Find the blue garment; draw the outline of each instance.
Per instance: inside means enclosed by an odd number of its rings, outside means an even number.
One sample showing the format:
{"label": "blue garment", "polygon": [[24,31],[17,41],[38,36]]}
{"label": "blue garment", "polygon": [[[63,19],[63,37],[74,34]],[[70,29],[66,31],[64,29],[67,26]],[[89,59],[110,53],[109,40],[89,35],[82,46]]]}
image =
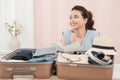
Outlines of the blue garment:
{"label": "blue garment", "polygon": [[[100,35],[100,33],[96,31],[92,30],[87,30],[87,32],[84,39],[83,40],[80,46],[80,51],[86,51],[92,47],[93,39],[98,36]],[[62,34],[64,38],[64,40],[67,45],[72,44],[71,40],[71,36],[73,32],[74,31],[70,30],[68,31],[64,31]]]}
{"label": "blue garment", "polygon": [[55,59],[49,56],[45,56],[43,57],[33,58],[27,61],[30,62],[49,62],[54,60]]}
{"label": "blue garment", "polygon": [[28,60],[32,58],[33,54],[32,55],[33,51],[26,50],[22,50],[18,52],[17,51],[16,55],[11,58],[11,59],[20,60]]}

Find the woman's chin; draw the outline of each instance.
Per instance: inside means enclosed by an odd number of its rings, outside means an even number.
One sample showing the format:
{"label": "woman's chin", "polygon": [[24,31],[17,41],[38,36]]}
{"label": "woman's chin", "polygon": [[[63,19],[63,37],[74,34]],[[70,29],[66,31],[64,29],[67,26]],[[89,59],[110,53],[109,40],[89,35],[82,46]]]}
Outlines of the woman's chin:
{"label": "woman's chin", "polygon": [[80,28],[76,27],[72,27],[73,30],[78,30]]}

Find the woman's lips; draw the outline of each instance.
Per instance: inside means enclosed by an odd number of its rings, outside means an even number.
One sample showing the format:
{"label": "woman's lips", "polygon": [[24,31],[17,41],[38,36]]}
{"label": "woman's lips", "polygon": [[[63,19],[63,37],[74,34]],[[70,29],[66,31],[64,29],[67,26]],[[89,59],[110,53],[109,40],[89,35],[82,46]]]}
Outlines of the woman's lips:
{"label": "woman's lips", "polygon": [[77,25],[77,23],[71,23],[72,27],[73,26]]}

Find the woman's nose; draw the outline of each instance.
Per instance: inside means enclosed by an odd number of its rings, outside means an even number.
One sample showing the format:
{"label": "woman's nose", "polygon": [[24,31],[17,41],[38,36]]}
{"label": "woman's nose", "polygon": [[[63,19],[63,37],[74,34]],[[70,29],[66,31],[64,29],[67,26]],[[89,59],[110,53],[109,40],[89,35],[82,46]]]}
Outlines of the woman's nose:
{"label": "woman's nose", "polygon": [[75,22],[75,19],[71,19],[70,22],[73,22],[71,23]]}

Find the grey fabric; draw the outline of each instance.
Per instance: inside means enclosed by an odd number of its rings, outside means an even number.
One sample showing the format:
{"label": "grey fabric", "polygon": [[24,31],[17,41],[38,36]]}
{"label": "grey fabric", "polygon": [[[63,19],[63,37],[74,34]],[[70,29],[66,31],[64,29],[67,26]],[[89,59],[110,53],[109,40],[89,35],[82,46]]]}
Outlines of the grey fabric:
{"label": "grey fabric", "polygon": [[57,51],[55,47],[51,47],[47,48],[37,49],[33,55],[33,57],[37,57],[47,55],[52,55],[53,54],[54,55]]}

